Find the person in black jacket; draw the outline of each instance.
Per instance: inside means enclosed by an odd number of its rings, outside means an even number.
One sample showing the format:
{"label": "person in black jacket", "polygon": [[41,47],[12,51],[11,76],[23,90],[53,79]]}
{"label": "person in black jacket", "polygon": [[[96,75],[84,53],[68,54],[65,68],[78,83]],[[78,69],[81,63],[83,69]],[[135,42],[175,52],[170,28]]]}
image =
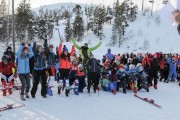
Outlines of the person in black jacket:
{"label": "person in black jacket", "polygon": [[55,53],[53,51],[53,46],[51,43],[48,47],[47,40],[47,38],[44,43],[45,54],[47,59],[47,68],[49,75],[48,85],[49,87],[53,85],[50,85],[53,83],[51,82],[55,80],[55,74],[56,76],[55,71],[56,57]]}
{"label": "person in black jacket", "polygon": [[12,53],[12,48],[10,47],[8,47],[6,51],[5,50],[4,55],[8,56],[10,62],[11,60],[14,64],[15,60],[15,55],[13,51]]}
{"label": "person in black jacket", "polygon": [[98,88],[98,70],[99,70],[98,66],[101,67],[102,67],[99,63],[97,59],[93,57],[95,56],[92,54],[91,53],[90,58],[87,62],[86,65],[88,69],[88,93],[90,93],[90,88],[92,83],[93,85],[93,89],[95,94],[96,92],[96,91]]}
{"label": "person in black jacket", "polygon": [[[35,98],[35,96],[37,89],[40,79],[41,79],[42,82],[41,83],[42,85],[41,94],[43,97],[44,98],[48,97],[46,95],[46,79],[47,81],[46,72],[46,56],[43,51],[43,47],[40,45],[37,46],[38,47],[33,47],[36,48],[34,55],[34,81],[33,86],[31,92],[32,99],[33,98]],[[36,46],[36,42],[35,44],[34,42],[34,46]]]}
{"label": "person in black jacket", "polygon": [[152,86],[153,84],[152,83],[153,78],[154,80],[154,88],[157,89],[157,79],[158,75],[156,74],[158,74],[159,62],[157,58],[157,54],[153,54],[153,58],[154,59],[150,60],[149,76],[148,83],[148,87]]}

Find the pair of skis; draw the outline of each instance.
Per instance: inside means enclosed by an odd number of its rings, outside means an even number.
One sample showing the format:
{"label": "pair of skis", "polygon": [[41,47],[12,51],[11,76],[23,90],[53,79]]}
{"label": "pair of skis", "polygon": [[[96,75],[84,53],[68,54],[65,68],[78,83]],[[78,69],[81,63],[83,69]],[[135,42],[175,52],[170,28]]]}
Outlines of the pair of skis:
{"label": "pair of skis", "polygon": [[136,94],[134,94],[135,97],[140,99],[146,102],[151,104],[156,107],[161,109],[162,107],[160,105],[156,104],[154,100],[153,99],[143,98],[139,96]]}
{"label": "pair of skis", "polygon": [[0,107],[0,112],[2,112],[8,110],[19,108],[26,106],[23,104],[15,106],[12,105],[14,104],[7,104],[6,106],[2,107]]}

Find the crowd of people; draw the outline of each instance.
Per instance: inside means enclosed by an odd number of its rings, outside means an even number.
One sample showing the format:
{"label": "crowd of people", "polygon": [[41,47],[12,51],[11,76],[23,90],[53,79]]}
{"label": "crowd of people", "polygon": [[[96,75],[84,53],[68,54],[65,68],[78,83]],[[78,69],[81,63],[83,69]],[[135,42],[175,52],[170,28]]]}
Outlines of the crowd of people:
{"label": "crowd of people", "polygon": [[[166,54],[158,52],[153,54],[149,53],[144,54],[140,53],[134,54],[119,54],[115,55],[111,53],[111,49],[109,48],[106,53],[101,60],[96,59],[92,52],[98,48],[102,44],[99,42],[95,47],[89,48],[87,42],[82,46],[78,46],[78,45],[73,38],[72,40],[73,45],[70,52],[61,40],[60,44],[53,53],[54,46],[52,44],[48,45],[47,40],[45,40],[43,46],[37,45],[35,41],[32,46],[30,41],[22,41],[21,45],[15,55],[12,51],[12,47],[8,47],[2,58],[2,62],[0,62],[1,81],[2,85],[3,96],[7,96],[7,90],[9,94],[12,94],[12,89],[15,83],[14,81],[18,78],[21,82],[20,99],[24,101],[25,100],[30,97],[29,94],[30,92],[32,98],[35,98],[39,83],[41,83],[41,94],[43,98],[47,98],[47,94],[52,95],[53,82],[56,81],[58,85],[57,90],[57,94],[61,94],[64,90],[66,96],[69,96],[70,91],[73,91],[76,96],[83,92],[86,87],[89,94],[92,86],[94,94],[100,90],[108,91],[114,94],[118,91],[122,91],[125,95],[129,91],[136,93],[142,89],[148,92],[150,87],[152,86],[156,89],[158,89],[158,80],[167,83],[171,81],[175,81],[176,82],[180,80],[180,66],[179,62],[180,58],[178,54]],[[81,54],[77,57],[75,53],[75,47],[79,50]],[[31,86],[31,78],[32,80],[32,89]],[[179,84],[180,87],[180,81]]]}

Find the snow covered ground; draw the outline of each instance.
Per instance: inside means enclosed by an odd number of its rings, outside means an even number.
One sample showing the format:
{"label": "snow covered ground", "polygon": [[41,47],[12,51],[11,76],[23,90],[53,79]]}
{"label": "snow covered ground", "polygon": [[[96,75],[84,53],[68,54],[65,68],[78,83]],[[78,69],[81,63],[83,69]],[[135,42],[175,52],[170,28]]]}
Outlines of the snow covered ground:
{"label": "snow covered ground", "polygon": [[100,91],[100,96],[96,93],[91,93],[91,96],[88,95],[86,91],[78,96],[75,95],[71,92],[70,96],[67,98],[64,93],[60,95],[57,95],[57,89],[55,86],[53,89],[55,95],[51,97],[49,96],[45,99],[40,96],[40,85],[35,99],[31,98],[24,102],[19,99],[19,91],[15,91],[11,96],[4,97],[0,96],[0,106],[4,106],[8,103],[21,104],[25,104],[25,107],[11,110],[2,112],[0,112],[0,120],[59,120],[178,120],[180,116],[179,114],[180,98],[180,94],[179,90],[180,88],[177,83],[171,83],[171,82],[167,84],[159,81],[158,89],[150,88],[150,92],[148,93],[142,90],[143,91],[138,92],[138,96],[147,97],[155,100],[155,102],[161,105],[162,109],[157,108],[148,103],[145,102],[135,97],[133,92],[128,91],[126,95],[121,92],[123,91],[117,93],[117,95],[113,95],[108,92]]}

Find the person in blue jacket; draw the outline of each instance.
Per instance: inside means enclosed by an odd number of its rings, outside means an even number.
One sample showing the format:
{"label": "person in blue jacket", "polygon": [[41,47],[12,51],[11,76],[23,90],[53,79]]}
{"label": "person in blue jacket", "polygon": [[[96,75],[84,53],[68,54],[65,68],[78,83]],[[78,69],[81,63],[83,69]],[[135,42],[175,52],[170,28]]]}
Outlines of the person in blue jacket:
{"label": "person in blue jacket", "polygon": [[115,56],[111,53],[111,49],[109,47],[108,50],[108,54],[107,52],[105,56],[107,57],[105,58],[108,58],[112,61],[114,57]]}
{"label": "person in blue jacket", "polygon": [[18,59],[17,58],[18,62],[17,60],[18,65],[17,63],[18,71],[17,69],[18,75],[22,85],[21,90],[20,96],[21,100],[23,100],[24,101],[25,99],[24,94],[24,90],[25,92],[26,99],[27,98],[29,98],[29,95],[28,95],[30,87],[30,72],[29,59],[34,56],[33,50],[32,49],[31,44],[28,40],[28,43],[27,41],[28,47],[24,45],[27,44],[23,41],[21,45],[16,54],[16,55]]}
{"label": "person in blue jacket", "polygon": [[168,79],[164,81],[167,83],[170,81],[172,76],[173,76],[176,82],[177,78],[177,72],[176,71],[177,61],[175,57],[171,57],[173,58],[169,58],[167,62],[168,62],[169,66],[169,72]]}

